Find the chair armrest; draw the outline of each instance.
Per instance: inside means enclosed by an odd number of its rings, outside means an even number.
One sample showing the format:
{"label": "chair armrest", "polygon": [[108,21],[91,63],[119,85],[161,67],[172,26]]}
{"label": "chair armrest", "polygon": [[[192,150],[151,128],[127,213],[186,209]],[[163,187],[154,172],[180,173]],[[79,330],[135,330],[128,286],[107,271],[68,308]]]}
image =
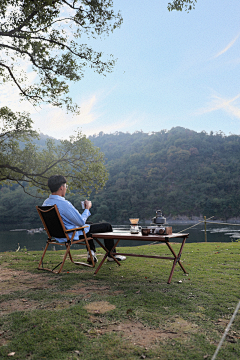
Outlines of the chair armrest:
{"label": "chair armrest", "polygon": [[75,228],[74,228],[66,230],[65,231],[67,234],[69,232],[81,230],[89,226],[87,225],[84,226]]}

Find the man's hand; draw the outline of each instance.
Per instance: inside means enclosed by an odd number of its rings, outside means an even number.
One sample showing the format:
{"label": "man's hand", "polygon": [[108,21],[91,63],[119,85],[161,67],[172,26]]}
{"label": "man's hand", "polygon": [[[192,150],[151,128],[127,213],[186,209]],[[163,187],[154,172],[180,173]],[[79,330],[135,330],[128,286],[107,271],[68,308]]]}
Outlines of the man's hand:
{"label": "man's hand", "polygon": [[85,200],[85,209],[91,210],[90,209],[92,206],[92,202],[87,200]]}

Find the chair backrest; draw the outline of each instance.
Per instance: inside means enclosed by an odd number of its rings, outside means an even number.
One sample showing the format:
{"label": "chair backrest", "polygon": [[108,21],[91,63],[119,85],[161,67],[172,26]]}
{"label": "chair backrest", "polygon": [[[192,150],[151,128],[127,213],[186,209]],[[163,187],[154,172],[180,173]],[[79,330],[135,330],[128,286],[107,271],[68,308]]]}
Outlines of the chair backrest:
{"label": "chair backrest", "polygon": [[57,207],[58,206],[54,205],[52,206],[36,206],[37,210],[42,221],[45,229],[47,232],[49,237],[60,238],[64,238],[68,237],[65,232],[65,227],[62,220]]}

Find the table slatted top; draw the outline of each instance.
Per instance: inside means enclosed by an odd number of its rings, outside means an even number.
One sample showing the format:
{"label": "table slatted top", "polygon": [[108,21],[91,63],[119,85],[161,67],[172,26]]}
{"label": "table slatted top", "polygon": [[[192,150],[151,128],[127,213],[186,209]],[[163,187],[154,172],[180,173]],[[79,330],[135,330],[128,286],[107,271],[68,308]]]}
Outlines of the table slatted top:
{"label": "table slatted top", "polygon": [[92,234],[93,239],[94,238],[111,239],[136,240],[141,241],[149,241],[153,242],[156,241],[162,241],[164,242],[169,240],[167,239],[178,238],[184,238],[189,236],[189,234],[187,233],[174,233],[170,235],[151,235],[142,235],[141,232],[137,234],[132,234],[129,232],[106,232],[104,233],[96,233]]}

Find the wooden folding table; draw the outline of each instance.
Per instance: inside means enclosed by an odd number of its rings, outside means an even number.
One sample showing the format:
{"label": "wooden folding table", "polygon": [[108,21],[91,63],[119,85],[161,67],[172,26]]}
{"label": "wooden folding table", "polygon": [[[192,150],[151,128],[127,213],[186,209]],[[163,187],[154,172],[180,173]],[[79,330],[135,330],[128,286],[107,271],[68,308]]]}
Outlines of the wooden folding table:
{"label": "wooden folding table", "polygon": [[[119,261],[115,257],[116,254],[120,255],[138,257],[152,258],[161,259],[172,260],[173,263],[169,278],[167,283],[170,284],[176,264],[179,264],[184,273],[187,273],[182,264],[180,260],[184,245],[189,234],[175,233],[168,235],[142,235],[141,233],[137,234],[133,234],[126,232],[108,232],[104,233],[95,233],[91,235],[97,242],[105,251],[105,255],[97,268],[94,274],[97,274],[107,257],[108,256],[112,257],[117,264],[120,265]],[[173,257],[162,256],[156,255],[144,255],[129,253],[118,252],[116,253],[113,252],[115,248],[121,240],[146,241],[153,243],[165,243],[169,249],[173,256]],[[170,241],[177,238],[182,239],[181,246],[177,255],[170,244]],[[102,242],[98,239],[115,239],[116,241],[113,247],[110,252],[106,248]]]}

